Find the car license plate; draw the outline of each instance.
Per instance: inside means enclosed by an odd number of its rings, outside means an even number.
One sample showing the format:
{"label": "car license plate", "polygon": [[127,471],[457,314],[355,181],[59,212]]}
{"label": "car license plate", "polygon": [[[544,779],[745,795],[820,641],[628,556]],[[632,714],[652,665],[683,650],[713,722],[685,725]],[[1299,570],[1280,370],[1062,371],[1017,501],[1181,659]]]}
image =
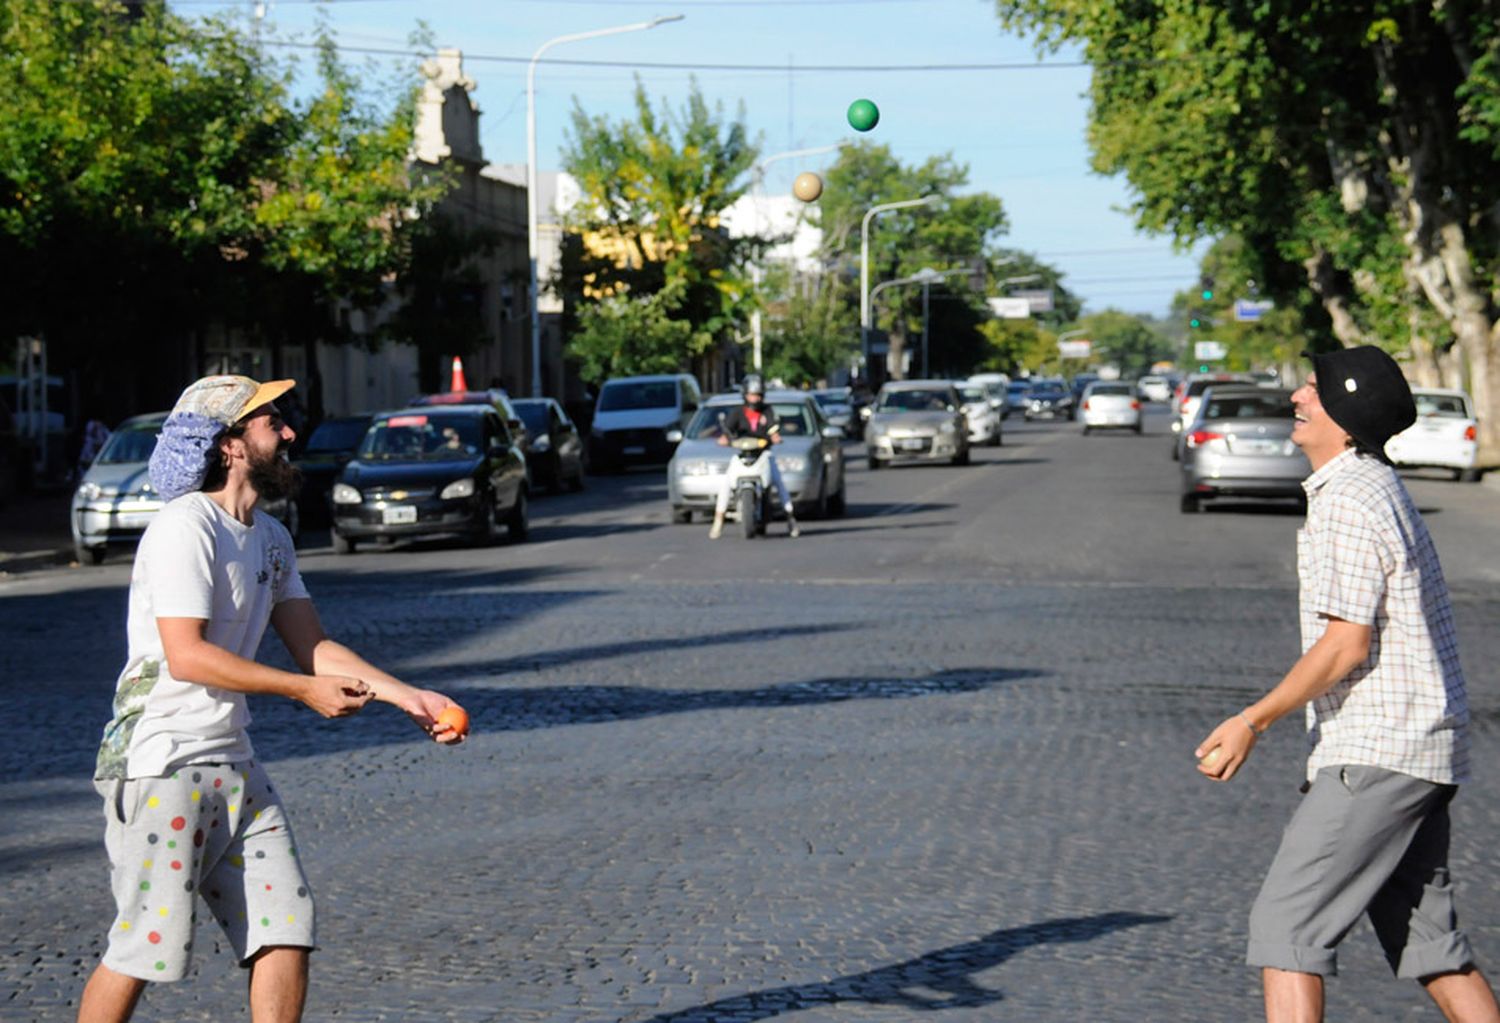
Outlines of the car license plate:
{"label": "car license plate", "polygon": [[916,438],[902,439],[900,445],[901,450],[915,451],[919,451],[924,449],[926,442],[922,439]]}
{"label": "car license plate", "polygon": [[635,445],[631,446],[626,446],[622,448],[622,453],[626,455],[635,455],[640,456],[645,454],[645,447],[640,445]]}
{"label": "car license plate", "polygon": [[414,506],[404,505],[387,506],[382,511],[382,522],[387,525],[416,523],[417,519],[417,510]]}
{"label": "car license plate", "polygon": [[1255,439],[1257,440],[1241,440],[1234,445],[1235,449],[1246,454],[1261,455],[1271,455],[1279,453],[1282,447],[1282,442],[1274,440]]}

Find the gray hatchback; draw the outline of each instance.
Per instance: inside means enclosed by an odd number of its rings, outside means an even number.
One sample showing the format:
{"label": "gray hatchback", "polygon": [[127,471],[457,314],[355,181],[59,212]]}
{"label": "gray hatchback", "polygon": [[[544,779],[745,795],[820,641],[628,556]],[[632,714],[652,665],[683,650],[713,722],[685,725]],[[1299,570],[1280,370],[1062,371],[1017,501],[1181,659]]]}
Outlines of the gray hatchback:
{"label": "gray hatchback", "polygon": [[1188,513],[1203,511],[1205,502],[1216,497],[1306,499],[1300,483],[1312,472],[1307,459],[1290,438],[1295,424],[1290,390],[1229,385],[1206,389],[1194,420],[1183,430],[1181,468],[1181,512]]}

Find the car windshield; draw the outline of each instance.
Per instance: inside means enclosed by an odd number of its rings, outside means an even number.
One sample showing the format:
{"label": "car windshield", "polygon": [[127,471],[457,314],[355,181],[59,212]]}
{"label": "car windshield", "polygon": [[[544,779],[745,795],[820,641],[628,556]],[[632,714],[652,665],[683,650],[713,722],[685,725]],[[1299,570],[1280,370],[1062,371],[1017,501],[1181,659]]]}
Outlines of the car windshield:
{"label": "car windshield", "polygon": [[966,403],[972,403],[988,400],[988,393],[982,386],[965,386],[959,388],[959,392]]}
{"label": "car windshield", "polygon": [[516,412],[523,423],[532,434],[542,434],[547,433],[549,428],[548,417],[549,404],[545,402],[527,401],[517,401],[515,405]]}
{"label": "car windshield", "polygon": [[599,398],[598,410],[604,412],[676,407],[677,401],[677,381],[625,381],[606,383]]}
{"label": "car windshield", "polygon": [[1012,383],[1007,387],[1007,394],[1014,396],[1019,396],[1024,394],[1029,390],[1030,384],[1024,381]]}
{"label": "car windshield", "polygon": [[1442,395],[1417,393],[1413,396],[1419,416],[1462,418],[1467,419],[1469,415],[1465,399],[1457,395]]}
{"label": "car windshield", "polygon": [[479,454],[481,443],[480,419],[476,416],[438,413],[402,413],[377,420],[372,424],[359,448],[358,459],[365,461],[447,461],[472,459]]}
{"label": "car windshield", "polygon": [[369,425],[368,418],[326,420],[315,429],[305,449],[307,453],[341,452],[352,451],[358,447]]}
{"label": "car windshield", "polygon": [[944,411],[948,409],[951,399],[950,392],[943,390],[929,389],[888,390],[880,396],[878,408],[883,411]]}
{"label": "car windshield", "polygon": [[820,406],[839,405],[845,405],[850,403],[850,396],[848,392],[832,390],[822,390],[813,392],[814,397]]}
{"label": "car windshield", "polygon": [[[691,439],[715,439],[721,435],[720,416],[726,418],[738,409],[743,408],[743,404],[716,404],[700,409],[689,425],[686,436]],[[813,433],[812,414],[805,404],[791,402],[785,403],[772,402],[771,407],[777,416],[783,436],[807,435]]]}
{"label": "car windshield", "polygon": [[1203,418],[1217,420],[1245,418],[1272,419],[1288,419],[1294,416],[1293,406],[1289,395],[1272,392],[1263,394],[1228,395],[1220,397],[1209,394]]}
{"label": "car windshield", "polygon": [[148,462],[154,449],[157,437],[162,423],[154,422],[125,428],[113,433],[95,460],[95,464],[128,464]]}
{"label": "car windshield", "polygon": [[1095,384],[1090,392],[1091,396],[1121,396],[1134,397],[1134,391],[1128,384],[1118,383]]}

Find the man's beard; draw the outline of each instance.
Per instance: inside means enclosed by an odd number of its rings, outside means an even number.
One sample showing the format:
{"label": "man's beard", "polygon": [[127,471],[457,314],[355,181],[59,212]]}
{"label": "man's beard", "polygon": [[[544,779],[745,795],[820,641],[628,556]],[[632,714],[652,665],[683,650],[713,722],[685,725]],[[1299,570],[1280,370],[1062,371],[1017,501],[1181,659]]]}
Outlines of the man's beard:
{"label": "man's beard", "polygon": [[284,448],[279,448],[263,459],[253,455],[249,462],[248,481],[260,498],[269,501],[293,496],[299,491],[302,480],[301,472],[283,457]]}

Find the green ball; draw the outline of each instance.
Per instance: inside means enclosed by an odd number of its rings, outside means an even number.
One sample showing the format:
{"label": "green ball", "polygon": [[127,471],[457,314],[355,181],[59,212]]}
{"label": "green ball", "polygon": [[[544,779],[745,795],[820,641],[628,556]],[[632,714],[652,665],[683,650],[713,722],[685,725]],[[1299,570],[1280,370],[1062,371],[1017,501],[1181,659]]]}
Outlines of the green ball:
{"label": "green ball", "polygon": [[867,99],[856,99],[848,108],[847,117],[849,124],[857,131],[866,132],[872,129],[878,124],[880,115],[875,103]]}

